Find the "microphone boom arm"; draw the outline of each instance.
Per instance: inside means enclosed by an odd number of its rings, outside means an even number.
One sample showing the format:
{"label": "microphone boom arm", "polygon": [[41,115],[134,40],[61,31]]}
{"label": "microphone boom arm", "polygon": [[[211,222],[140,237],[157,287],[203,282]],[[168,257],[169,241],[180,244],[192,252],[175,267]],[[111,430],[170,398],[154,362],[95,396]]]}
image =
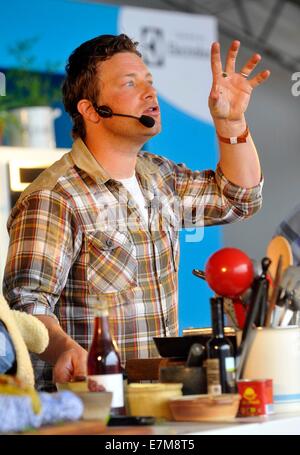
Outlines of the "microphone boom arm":
{"label": "microphone boom arm", "polygon": [[144,126],[148,128],[152,128],[155,124],[155,120],[150,116],[142,115],[141,117],[137,117],[132,115],[126,114],[117,113],[113,113],[110,107],[108,106],[102,105],[100,106],[94,106],[95,109],[99,116],[103,118],[109,118],[113,116],[127,117],[132,118],[137,120]]}

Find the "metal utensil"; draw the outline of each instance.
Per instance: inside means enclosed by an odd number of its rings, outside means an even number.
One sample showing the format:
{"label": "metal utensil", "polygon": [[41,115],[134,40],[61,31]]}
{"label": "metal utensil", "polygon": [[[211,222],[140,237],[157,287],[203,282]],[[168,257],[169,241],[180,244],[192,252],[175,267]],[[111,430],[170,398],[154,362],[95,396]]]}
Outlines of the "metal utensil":
{"label": "metal utensil", "polygon": [[192,273],[199,278],[204,279],[202,280],[206,280],[205,276],[205,272],[198,269],[194,269],[193,268]]}
{"label": "metal utensil", "polygon": [[273,290],[270,301],[268,309],[266,315],[264,323],[265,326],[268,327],[270,326],[272,315],[275,308],[276,303],[277,299],[280,289],[279,284],[280,286],[280,281],[282,274],[282,255],[280,255],[278,260],[276,272],[274,281],[273,286]]}
{"label": "metal utensil", "polygon": [[285,327],[288,326],[294,314],[292,295],[292,291],[291,293],[288,293],[287,303],[284,311],[281,316],[281,318],[279,324],[281,327]]}
{"label": "metal utensil", "polygon": [[300,267],[290,266],[285,271],[283,275],[282,279],[280,283],[280,292],[276,304],[276,309],[274,313],[273,324],[274,325],[284,326],[289,325],[294,314],[294,313],[300,309]]}
{"label": "metal utensil", "polygon": [[279,324],[280,326],[285,327],[290,324],[296,324],[296,321],[292,321],[297,318],[296,317],[296,313],[299,312],[300,308],[300,294],[299,296],[300,281],[296,281],[298,282],[294,285],[294,288],[286,290],[286,301],[285,310],[280,319]]}

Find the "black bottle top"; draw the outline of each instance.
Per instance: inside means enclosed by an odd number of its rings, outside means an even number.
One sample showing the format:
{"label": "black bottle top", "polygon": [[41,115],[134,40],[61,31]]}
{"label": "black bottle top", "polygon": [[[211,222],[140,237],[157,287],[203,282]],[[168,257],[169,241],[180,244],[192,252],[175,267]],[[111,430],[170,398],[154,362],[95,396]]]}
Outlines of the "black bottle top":
{"label": "black bottle top", "polygon": [[216,337],[224,337],[224,312],[223,297],[215,297],[210,299],[211,307],[212,326],[213,334]]}

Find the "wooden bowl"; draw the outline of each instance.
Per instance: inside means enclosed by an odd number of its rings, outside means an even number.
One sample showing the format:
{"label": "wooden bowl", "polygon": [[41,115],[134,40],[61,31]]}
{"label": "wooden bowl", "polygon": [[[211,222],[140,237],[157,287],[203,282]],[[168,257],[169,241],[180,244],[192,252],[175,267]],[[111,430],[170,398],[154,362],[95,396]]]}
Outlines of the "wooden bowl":
{"label": "wooden bowl", "polygon": [[233,420],[237,414],[241,397],[237,394],[224,394],[216,396],[206,394],[206,395],[188,395],[172,399],[169,402],[169,406],[174,420],[179,421],[216,421]]}

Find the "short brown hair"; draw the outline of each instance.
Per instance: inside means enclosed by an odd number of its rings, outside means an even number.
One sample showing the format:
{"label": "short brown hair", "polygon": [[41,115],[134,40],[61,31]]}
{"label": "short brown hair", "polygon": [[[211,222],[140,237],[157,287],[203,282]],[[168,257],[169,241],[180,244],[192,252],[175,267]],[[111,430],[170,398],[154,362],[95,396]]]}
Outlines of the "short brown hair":
{"label": "short brown hair", "polygon": [[83,118],[77,109],[78,102],[82,99],[87,99],[96,105],[99,95],[99,89],[96,78],[98,63],[107,60],[117,53],[126,52],[131,52],[141,56],[137,49],[138,42],[134,42],[124,33],[119,35],[101,35],[95,38],[85,42],[73,51],[68,60],[66,67],[67,74],[62,87],[63,101],[66,112],[68,112],[73,121],[72,136],[75,138],[80,137],[84,139],[86,135],[85,125]]}

